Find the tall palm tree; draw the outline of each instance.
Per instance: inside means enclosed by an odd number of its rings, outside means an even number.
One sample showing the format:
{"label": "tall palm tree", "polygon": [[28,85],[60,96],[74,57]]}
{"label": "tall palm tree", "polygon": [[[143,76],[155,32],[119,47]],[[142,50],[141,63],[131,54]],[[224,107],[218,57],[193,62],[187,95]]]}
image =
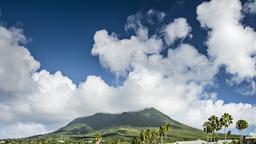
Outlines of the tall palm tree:
{"label": "tall palm tree", "polygon": [[216,140],[216,144],[218,140],[219,139],[218,136],[219,132],[223,127],[223,126],[220,119],[218,119],[217,122],[216,135],[217,141]]}
{"label": "tall palm tree", "polygon": [[226,138],[227,134],[226,129],[233,123],[233,119],[231,115],[228,113],[224,113],[221,117],[220,122],[221,120],[221,123],[224,127],[225,141],[226,143]]}
{"label": "tall palm tree", "polygon": [[247,128],[248,128],[249,125],[247,121],[245,120],[238,120],[236,123],[236,127],[239,131],[240,135],[240,144],[242,144],[243,140],[243,130]]}
{"label": "tall palm tree", "polygon": [[163,144],[164,139],[163,141],[163,139],[166,133],[166,128],[164,124],[162,125],[161,125],[159,129],[159,133],[161,141],[161,144]]}
{"label": "tall palm tree", "polygon": [[150,129],[146,129],[145,132],[145,140],[146,144],[149,144],[151,139],[152,139],[151,129],[150,131]]}
{"label": "tall palm tree", "polygon": [[171,130],[171,124],[167,123],[166,125],[165,123],[166,130],[167,132]]}
{"label": "tall palm tree", "polygon": [[203,129],[206,134],[207,143],[212,140],[212,135],[213,129],[211,124],[208,120],[207,122],[204,122],[203,125]]}
{"label": "tall palm tree", "polygon": [[152,139],[152,143],[157,144],[158,144],[159,132],[159,130],[153,130],[151,131]]}
{"label": "tall palm tree", "polygon": [[100,143],[102,139],[102,137],[100,133],[96,133],[98,134],[95,134],[95,140],[96,144],[100,144]]}
{"label": "tall palm tree", "polygon": [[141,137],[134,137],[132,140],[131,144],[142,144],[142,142],[140,138]]}
{"label": "tall palm tree", "polygon": [[222,126],[219,119],[214,115],[213,115],[208,119],[211,125],[212,129],[212,133],[214,142],[218,143],[217,142],[216,139],[218,135],[218,131],[222,128]]}
{"label": "tall palm tree", "polygon": [[[167,131],[168,133],[171,129],[171,124],[167,123],[165,125],[166,129],[166,133],[167,135]],[[165,135],[165,136],[166,136],[166,135]]]}
{"label": "tall palm tree", "polygon": [[164,138],[166,135],[169,130],[170,132],[171,126],[170,124],[162,124],[159,129],[159,133],[161,141],[161,144],[165,143],[164,142]]}
{"label": "tall palm tree", "polygon": [[142,143],[145,143],[146,139],[146,132],[147,131],[143,130],[140,132],[140,136],[139,137]]}

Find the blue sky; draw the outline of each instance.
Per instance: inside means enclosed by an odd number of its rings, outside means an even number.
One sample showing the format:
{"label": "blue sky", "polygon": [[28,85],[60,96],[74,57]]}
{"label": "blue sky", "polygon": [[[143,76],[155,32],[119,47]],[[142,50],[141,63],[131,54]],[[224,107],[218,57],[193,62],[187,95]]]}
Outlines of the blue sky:
{"label": "blue sky", "polygon": [[[0,20],[2,27],[8,29],[12,33],[11,28],[21,29],[28,42],[20,44],[30,51],[31,55],[36,60],[31,60],[34,66],[38,62],[41,66],[23,67],[28,74],[25,85],[31,85],[31,83],[27,84],[27,81],[36,81],[36,85],[43,87],[51,84],[47,81],[53,82],[60,81],[54,90],[49,90],[49,94],[62,95],[72,98],[73,94],[60,93],[61,84],[65,83],[71,90],[78,89],[75,93],[81,93],[85,96],[85,103],[91,99],[90,94],[96,92],[87,90],[95,85],[102,87],[110,87],[110,90],[103,91],[115,95],[126,95],[148,94],[135,91],[132,94],[124,91],[133,91],[130,84],[139,62],[130,60],[129,65],[136,63],[136,66],[130,66],[124,68],[125,75],[118,76],[117,65],[112,60],[111,52],[104,53],[103,49],[97,48],[97,44],[103,47],[100,43],[103,37],[110,37],[119,41],[123,39],[130,39],[131,36],[140,37],[137,33],[139,28],[146,28],[148,31],[148,40],[152,38],[156,43],[158,39],[162,39],[161,54],[149,53],[145,52],[147,56],[152,55],[167,57],[169,52],[182,56],[182,51],[189,50],[192,48],[183,48],[183,44],[188,44],[193,46],[191,54],[196,50],[196,55],[202,56],[207,66],[211,65],[203,70],[203,75],[208,72],[207,68],[209,68],[209,79],[188,79],[184,85],[181,79],[182,86],[189,89],[185,95],[192,95],[193,99],[195,94],[201,101],[203,94],[217,94],[217,98],[205,96],[215,104],[217,100],[223,101],[223,107],[228,108],[230,104],[245,105],[242,109],[246,110],[248,103],[254,112],[255,111],[256,97],[255,91],[248,95],[242,94],[241,89],[245,88],[250,84],[255,84],[255,78],[256,74],[245,73],[249,75],[244,75],[243,71],[235,68],[240,67],[248,69],[243,64],[237,65],[219,58],[221,56],[207,53],[209,49],[216,50],[215,45],[211,46],[207,45],[208,40],[211,40],[210,32],[214,35],[215,24],[209,16],[204,17],[207,11],[200,16],[200,12],[198,12],[198,6],[207,1],[199,0],[195,1],[183,0],[123,0],[125,1],[113,0],[103,1],[97,0],[89,1],[79,0],[71,1],[65,0],[61,1],[55,0],[36,1],[30,0],[23,1],[15,0],[1,0],[0,5],[1,13]],[[150,106],[155,106],[169,115],[185,123],[192,124],[182,119],[179,114],[174,114],[185,110],[179,108],[173,113],[159,104],[151,103],[140,103],[133,106],[124,104],[124,107],[118,106],[114,106],[108,109],[102,109],[103,105],[96,108],[92,106],[84,107],[89,110],[85,112],[75,112],[71,117],[51,120],[39,120],[40,116],[34,119],[30,117],[32,112],[21,117],[15,116],[23,124],[33,125],[34,130],[41,129],[40,133],[51,131],[55,128],[60,126],[78,115],[86,115],[103,110],[110,110],[117,108],[121,108],[115,112],[126,110],[132,110]],[[165,42],[166,38],[163,29],[179,18],[185,18],[185,21],[192,30],[187,32],[186,36],[177,37],[173,43],[169,45]],[[243,18],[237,20],[241,26],[250,26],[253,32],[256,28],[255,20],[256,16],[253,7],[254,1],[243,1],[235,0],[235,4],[242,7],[240,11]],[[19,92],[18,88],[14,90],[4,87],[1,93],[1,78],[0,81],[0,95],[2,100],[0,104],[9,107],[13,101],[6,97],[14,94],[15,102],[21,99],[19,96],[25,94]],[[128,25],[127,20],[128,16],[133,16],[139,20],[140,25],[129,29],[124,29]],[[130,96],[124,96],[124,98],[118,99],[106,99],[106,104],[110,104],[116,101],[130,100]],[[5,138],[9,136],[8,130],[18,125],[9,121],[6,123],[11,123],[9,127],[4,128],[7,132],[0,135]],[[195,81],[196,88],[199,92],[190,90],[190,86],[188,82]],[[150,70],[152,75],[155,70],[162,74],[160,70],[145,66]],[[158,13],[165,14],[164,18],[158,22]],[[141,78],[144,82],[144,71],[135,76]],[[153,18],[147,16],[148,12],[154,10]],[[213,0],[212,5],[217,5],[218,0]],[[249,10],[245,8],[247,4],[252,6]],[[116,45],[106,44],[110,46],[109,51]],[[122,57],[118,57],[115,61],[122,61]],[[234,62],[239,55],[233,55]],[[225,26],[229,19],[221,23]],[[98,42],[96,36],[96,32],[99,32]],[[93,48],[96,51],[93,57],[92,53]],[[232,47],[228,47],[232,44],[226,46],[233,52]],[[108,32],[107,36],[104,33],[103,29]],[[86,92],[82,93],[83,85]],[[152,18],[153,24],[149,22],[150,18]],[[133,24],[139,24],[136,19]],[[244,37],[240,37],[239,40],[243,41]],[[38,81],[41,77],[46,80]],[[12,81],[18,81],[21,79],[17,78]],[[43,110],[38,110],[39,115]],[[233,7],[229,10],[233,13]],[[253,59],[255,53],[250,56]],[[183,59],[177,59],[183,63]],[[62,74],[56,74],[59,70]],[[232,79],[240,79],[234,82]],[[40,96],[45,94],[38,92]],[[189,105],[195,104],[189,101]],[[46,123],[52,126],[46,127]],[[228,2],[231,3],[231,0],[224,0]],[[181,75],[182,78],[188,75]],[[115,90],[112,93],[112,86]],[[28,104],[29,108],[34,107]],[[44,108],[43,104],[39,109]],[[156,35],[156,40],[152,35]],[[155,83],[154,79],[150,82]],[[47,100],[52,98],[45,97]],[[6,68],[3,62],[3,68]],[[166,98],[165,96],[158,99]],[[199,125],[193,124],[194,127]],[[177,92],[177,94],[185,94]],[[174,99],[166,99],[171,101]],[[253,127],[249,130],[253,131]]]}
{"label": "blue sky", "polygon": [[[82,1],[77,0],[73,2],[65,1],[60,2],[56,0],[52,1],[27,1],[23,2],[16,0],[4,0],[0,2],[1,8],[1,21],[4,25],[21,27],[23,29],[26,36],[32,40],[26,45],[36,60],[40,61],[41,65],[41,69],[46,69],[50,72],[53,73],[59,70],[65,75],[71,78],[77,84],[85,80],[87,75],[99,75],[110,84],[116,84],[116,78],[109,71],[102,68],[97,57],[91,55],[91,51],[93,43],[93,36],[96,31],[103,28],[119,34],[124,37],[129,35],[124,28],[127,17],[138,12],[146,13],[149,9],[153,9],[167,13],[167,17],[165,21],[170,21],[175,18],[180,17],[185,17],[193,28],[192,34],[194,35],[193,39],[189,40],[201,53],[206,54],[206,48],[203,43],[206,39],[206,31],[202,30],[199,23],[196,19],[196,8],[202,1],[172,1],[166,0],[160,1],[156,0],[144,1],[120,1],[116,0],[110,1]],[[244,102],[256,104],[255,94],[246,97],[237,92],[237,89],[226,84],[226,76],[225,72],[221,72],[217,78],[218,83],[217,90],[220,98],[222,98],[227,102]],[[254,15],[249,17],[245,17],[244,22],[255,28]]]}

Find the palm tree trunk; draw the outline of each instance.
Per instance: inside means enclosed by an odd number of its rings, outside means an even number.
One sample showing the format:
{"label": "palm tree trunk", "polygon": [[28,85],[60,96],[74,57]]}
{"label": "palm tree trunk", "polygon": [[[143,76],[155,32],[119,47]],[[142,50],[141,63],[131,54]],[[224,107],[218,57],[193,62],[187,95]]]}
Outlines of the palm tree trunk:
{"label": "palm tree trunk", "polygon": [[213,142],[215,142],[215,132],[213,130]]}
{"label": "palm tree trunk", "polygon": [[212,142],[212,134],[211,132],[209,142]]}
{"label": "palm tree trunk", "polygon": [[209,136],[207,132],[206,135],[206,140],[208,144],[208,136]]}
{"label": "palm tree trunk", "polygon": [[209,133],[208,142],[210,142],[211,138],[211,133]]}
{"label": "palm tree trunk", "polygon": [[163,140],[164,142],[163,137],[163,136],[161,136],[161,144],[163,144]]}
{"label": "palm tree trunk", "polygon": [[240,136],[241,134],[240,139],[240,144],[243,144],[243,134],[241,129],[240,131]]}
{"label": "palm tree trunk", "polygon": [[216,133],[216,144],[218,143],[218,130]]}
{"label": "palm tree trunk", "polygon": [[214,136],[212,132],[211,134],[211,138],[210,143],[212,143],[214,138]]}
{"label": "palm tree trunk", "polygon": [[225,139],[224,137],[224,142],[226,142],[226,126],[224,129],[224,133]]}

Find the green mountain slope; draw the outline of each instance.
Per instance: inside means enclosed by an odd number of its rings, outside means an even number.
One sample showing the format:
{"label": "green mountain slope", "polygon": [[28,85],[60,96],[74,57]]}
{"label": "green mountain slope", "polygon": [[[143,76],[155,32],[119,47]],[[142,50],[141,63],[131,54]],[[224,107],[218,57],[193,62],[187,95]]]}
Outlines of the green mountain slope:
{"label": "green mountain slope", "polygon": [[170,123],[172,127],[170,134],[171,141],[182,140],[189,140],[203,138],[204,133],[200,130],[186,125],[172,119],[166,115],[157,110],[153,108],[149,108],[141,111],[135,112],[126,112],[119,114],[114,114],[98,113],[91,116],[78,118],[72,121],[66,126],[48,135],[56,136],[57,135],[63,135],[75,137],[93,137],[97,132],[101,133],[105,137],[128,137],[137,136],[142,129],[150,128],[148,129],[158,128],[161,124],[166,123]]}
{"label": "green mountain slope", "polygon": [[[171,124],[171,131],[167,135],[165,140],[168,142],[183,141],[201,139],[205,139],[206,137],[205,133],[201,130],[188,126],[172,119],[166,115],[157,110],[153,108],[149,108],[141,111],[135,112],[125,112],[120,114],[116,114],[98,113],[91,116],[78,118],[72,121],[64,127],[61,128],[55,132],[43,135],[39,135],[26,138],[18,139],[10,139],[6,142],[16,142],[21,144],[34,143],[60,143],[57,141],[61,140],[68,144],[77,143],[84,143],[88,140],[93,140],[94,135],[97,133],[101,133],[105,143],[116,141],[118,140],[120,144],[126,144],[130,143],[132,138],[139,135],[140,131],[143,129],[158,129],[161,124],[166,123]],[[232,135],[227,137],[230,139],[236,139],[240,138],[236,135]],[[219,133],[219,138],[223,139],[224,135]]]}
{"label": "green mountain slope", "polygon": [[164,114],[157,110],[153,108],[148,108],[150,109],[144,109],[143,111],[135,112],[126,112],[119,114],[112,114],[98,113],[92,116],[86,117],[78,118],[74,120],[67,125],[67,127],[73,126],[79,124],[87,124],[87,126],[93,129],[100,129],[112,127],[121,126],[142,127],[159,127],[161,124],[166,123],[170,123],[173,127],[178,128],[185,128],[186,126],[170,118]]}

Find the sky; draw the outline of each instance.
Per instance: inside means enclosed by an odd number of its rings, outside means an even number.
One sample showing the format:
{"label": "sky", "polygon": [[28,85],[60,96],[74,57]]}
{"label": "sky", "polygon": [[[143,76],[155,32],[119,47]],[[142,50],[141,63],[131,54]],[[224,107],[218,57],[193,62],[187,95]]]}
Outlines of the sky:
{"label": "sky", "polygon": [[[21,137],[50,132],[62,127],[76,117],[87,116],[98,112],[119,113],[125,111],[141,110],[147,107],[154,107],[173,118],[188,125],[200,128],[203,122],[212,114],[219,116],[225,112],[232,114],[235,120],[246,119],[250,125],[245,134],[256,134],[256,128],[256,31],[256,1],[224,0],[199,1],[179,0],[127,0],[123,1],[113,0],[101,1],[97,0],[85,1],[80,0],[70,1],[47,0],[43,1],[0,0],[0,116],[0,138],[6,138]],[[238,133],[233,129],[236,125],[232,124],[233,133]]]}

